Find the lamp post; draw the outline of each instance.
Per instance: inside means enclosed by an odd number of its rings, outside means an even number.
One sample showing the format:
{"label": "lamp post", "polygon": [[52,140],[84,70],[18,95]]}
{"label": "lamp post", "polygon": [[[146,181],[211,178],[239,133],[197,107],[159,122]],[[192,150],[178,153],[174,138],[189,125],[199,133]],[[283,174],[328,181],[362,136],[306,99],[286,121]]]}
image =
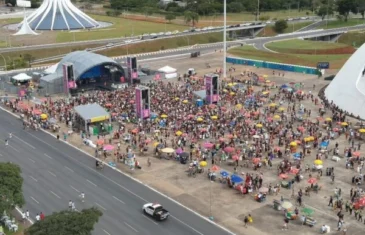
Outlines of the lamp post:
{"label": "lamp post", "polygon": [[257,10],[256,17],[256,21],[259,21],[259,13],[260,15],[259,10],[260,4],[260,0],[258,0],[257,3]]}
{"label": "lamp post", "polygon": [[223,48],[224,46],[223,51],[223,78],[225,78],[227,77],[226,64],[226,52],[227,48],[226,35],[227,34],[226,27],[227,27],[226,22],[227,19],[226,18],[227,13],[226,10],[226,0],[224,0],[224,13],[223,11],[224,17],[224,26],[223,35],[224,33],[223,38]]}
{"label": "lamp post", "polygon": [[5,57],[1,54],[0,54],[4,61],[5,69],[6,72],[7,70],[7,66]]}
{"label": "lamp post", "polygon": [[327,6],[326,19],[326,30],[328,27],[328,23],[329,17],[328,13],[329,15],[329,0],[327,0]]}

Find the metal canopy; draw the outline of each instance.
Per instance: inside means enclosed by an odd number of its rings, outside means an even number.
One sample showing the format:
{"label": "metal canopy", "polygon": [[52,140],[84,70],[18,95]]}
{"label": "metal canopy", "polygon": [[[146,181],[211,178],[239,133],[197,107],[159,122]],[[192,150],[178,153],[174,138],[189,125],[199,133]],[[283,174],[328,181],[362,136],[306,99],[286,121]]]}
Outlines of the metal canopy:
{"label": "metal canopy", "polygon": [[111,117],[110,116],[109,114],[103,107],[96,103],[92,103],[94,104],[81,105],[77,106],[74,108],[76,112],[83,120],[88,121],[91,123],[96,122],[107,120]]}

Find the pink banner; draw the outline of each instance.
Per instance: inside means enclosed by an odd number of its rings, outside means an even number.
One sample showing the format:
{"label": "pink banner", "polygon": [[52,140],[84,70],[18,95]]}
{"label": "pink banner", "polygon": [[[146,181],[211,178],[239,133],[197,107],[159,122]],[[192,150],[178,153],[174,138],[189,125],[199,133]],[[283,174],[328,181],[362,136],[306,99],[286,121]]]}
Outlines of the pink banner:
{"label": "pink banner", "polygon": [[136,92],[135,96],[136,95],[135,99],[136,111],[138,117],[141,117],[142,113],[141,114],[142,110],[142,91],[139,89],[137,87],[135,91]]}

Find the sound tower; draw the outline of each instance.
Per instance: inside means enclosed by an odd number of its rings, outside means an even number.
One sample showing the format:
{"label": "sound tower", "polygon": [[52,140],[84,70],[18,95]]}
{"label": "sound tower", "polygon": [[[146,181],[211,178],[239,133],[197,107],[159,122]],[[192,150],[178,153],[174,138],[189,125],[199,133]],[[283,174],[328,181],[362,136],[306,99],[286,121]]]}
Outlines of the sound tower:
{"label": "sound tower", "polygon": [[206,74],[205,76],[204,74],[206,93],[206,103],[209,104],[217,104],[219,100],[219,76],[216,74]]}
{"label": "sound tower", "polygon": [[68,94],[70,91],[70,89],[75,89],[77,88],[76,81],[74,73],[74,68],[72,63],[65,63],[61,66],[63,66],[63,74],[64,88],[64,92]]}
{"label": "sound tower", "polygon": [[150,90],[148,87],[142,86],[137,86],[136,89],[136,98],[135,102],[136,106],[136,112],[138,117],[143,119],[145,118],[149,118],[150,116]]}
{"label": "sound tower", "polygon": [[135,57],[127,57],[127,68],[128,76],[132,84],[133,83],[140,83],[134,80],[138,79],[137,66],[137,58]]}

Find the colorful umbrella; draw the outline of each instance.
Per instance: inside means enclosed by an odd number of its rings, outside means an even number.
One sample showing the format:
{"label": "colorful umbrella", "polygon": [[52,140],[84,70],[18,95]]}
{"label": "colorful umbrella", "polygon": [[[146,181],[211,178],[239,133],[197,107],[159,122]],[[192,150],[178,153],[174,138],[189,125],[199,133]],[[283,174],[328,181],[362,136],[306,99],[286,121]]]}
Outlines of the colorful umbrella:
{"label": "colorful umbrella", "polygon": [[365,129],[359,129],[360,134],[361,133],[365,133]]}
{"label": "colorful umbrella", "polygon": [[317,165],[323,165],[323,161],[318,159],[314,161],[314,164]]}
{"label": "colorful umbrella", "polygon": [[207,166],[207,162],[206,161],[202,161],[198,164],[202,167],[203,167]]}
{"label": "colorful umbrella", "polygon": [[105,145],[103,149],[105,151],[112,151],[114,148],[114,146],[110,145]]}
{"label": "colorful umbrella", "polygon": [[48,118],[47,114],[41,114],[40,117],[42,119],[47,119]]}
{"label": "colorful umbrella", "polygon": [[308,208],[303,208],[301,211],[302,213],[308,216],[311,216],[312,215],[314,211],[312,209]]}
{"label": "colorful umbrella", "polygon": [[176,151],[172,148],[164,148],[160,150],[162,151],[160,152],[167,153],[172,153]]}
{"label": "colorful umbrella", "polygon": [[221,171],[220,174],[224,177],[230,176],[229,175],[229,173],[225,171]]}
{"label": "colorful umbrella", "polygon": [[310,178],[310,180],[309,178],[307,182],[310,184],[314,184],[318,181],[317,180],[316,178]]}
{"label": "colorful umbrella", "polygon": [[279,178],[283,179],[287,179],[288,177],[288,175],[286,174],[281,174],[280,173]]}
{"label": "colorful umbrella", "polygon": [[262,128],[264,126],[261,124],[257,124],[256,127],[258,128]]}
{"label": "colorful umbrella", "polygon": [[184,132],[178,131],[174,134],[176,134],[176,136],[181,136],[183,133]]}
{"label": "colorful umbrella", "polygon": [[272,103],[268,105],[270,106],[268,107],[274,107],[278,105],[276,103]]}
{"label": "colorful umbrella", "polygon": [[235,149],[232,147],[226,147],[224,150],[225,152],[230,153],[234,151]]}
{"label": "colorful umbrella", "polygon": [[162,118],[166,118],[169,117],[165,114],[162,114],[161,117]]}
{"label": "colorful umbrella", "polygon": [[357,152],[353,152],[352,155],[356,157],[358,157],[362,154],[360,152],[356,151]]}
{"label": "colorful umbrella", "polygon": [[219,171],[220,168],[216,165],[214,165],[211,167],[211,171]]}
{"label": "colorful umbrella", "polygon": [[287,210],[292,208],[293,206],[293,204],[292,203],[288,201],[284,201],[281,205],[281,207]]}
{"label": "colorful umbrella", "polygon": [[202,122],[203,120],[204,119],[200,117],[198,118],[197,119],[198,122]]}
{"label": "colorful umbrella", "polygon": [[218,116],[211,116],[212,121],[213,120],[217,120],[218,118]]}
{"label": "colorful umbrella", "polygon": [[99,145],[103,145],[104,143],[104,139],[99,139],[95,142]]}
{"label": "colorful umbrella", "polygon": [[325,117],[325,121],[330,122],[332,121],[332,118],[327,117],[326,119]]}
{"label": "colorful umbrella", "polygon": [[240,176],[234,175],[231,176],[231,181],[234,183],[239,183],[243,181],[243,180]]}
{"label": "colorful umbrella", "polygon": [[203,144],[203,147],[207,149],[209,149],[213,147],[215,145],[213,143],[207,142]]}
{"label": "colorful umbrella", "polygon": [[176,151],[177,154],[180,154],[184,152],[181,148],[178,148]]}
{"label": "colorful umbrella", "polygon": [[234,155],[233,157],[232,155],[232,160],[236,161],[239,160],[239,156],[238,155]]}
{"label": "colorful umbrella", "polygon": [[186,104],[190,101],[187,100],[183,100],[182,103]]}
{"label": "colorful umbrella", "polygon": [[348,126],[348,123],[347,122],[343,122],[342,121],[341,126]]}
{"label": "colorful umbrella", "polygon": [[290,143],[290,146],[294,146],[293,147],[297,146],[297,143],[294,141]]}

